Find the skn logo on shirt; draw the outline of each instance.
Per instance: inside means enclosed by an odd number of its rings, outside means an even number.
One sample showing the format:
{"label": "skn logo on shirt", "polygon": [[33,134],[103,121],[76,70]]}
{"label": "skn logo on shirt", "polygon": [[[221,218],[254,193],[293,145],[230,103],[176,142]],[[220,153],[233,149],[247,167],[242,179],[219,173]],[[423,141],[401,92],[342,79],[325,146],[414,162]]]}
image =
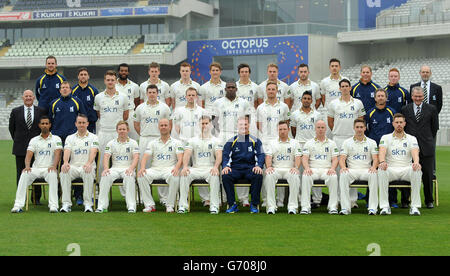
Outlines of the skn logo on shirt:
{"label": "skn logo on shirt", "polygon": [[212,152],[199,152],[198,154],[198,158],[210,158],[212,156],[211,153]]}
{"label": "skn logo on shirt", "polygon": [[45,151],[42,151],[42,150],[38,152],[38,155],[41,156],[50,156],[51,155],[49,150]]}
{"label": "skn logo on shirt", "polygon": [[391,151],[393,156],[406,156],[407,154],[406,150],[403,150],[395,149]]}
{"label": "skn logo on shirt", "polygon": [[85,149],[76,149],[74,152],[75,155],[87,155],[88,153],[89,152]]}
{"label": "skn logo on shirt", "polygon": [[363,161],[367,160],[367,156],[366,155],[356,154],[357,155],[353,155],[353,160],[359,160]]}
{"label": "skn logo on shirt", "polygon": [[277,155],[277,161],[291,161],[291,156],[287,155]]}
{"label": "skn logo on shirt", "polygon": [[156,157],[158,161],[172,160],[171,159],[171,155],[158,154]]}

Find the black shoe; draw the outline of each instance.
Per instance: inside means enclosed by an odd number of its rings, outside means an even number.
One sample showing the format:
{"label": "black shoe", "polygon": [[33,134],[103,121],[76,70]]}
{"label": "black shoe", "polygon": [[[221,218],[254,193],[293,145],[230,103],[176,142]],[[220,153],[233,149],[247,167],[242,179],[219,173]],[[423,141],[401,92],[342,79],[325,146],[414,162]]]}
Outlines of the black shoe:
{"label": "black shoe", "polygon": [[40,201],[41,200],[35,200],[35,205],[41,206],[42,205]]}
{"label": "black shoe", "polygon": [[434,208],[434,204],[432,203],[427,203],[426,206],[428,209],[433,209]]}
{"label": "black shoe", "polygon": [[311,205],[311,209],[316,209],[320,207],[320,204],[318,203],[312,203]]}
{"label": "black shoe", "polygon": [[409,204],[407,203],[402,203],[401,206],[402,209],[408,209],[409,208]]}

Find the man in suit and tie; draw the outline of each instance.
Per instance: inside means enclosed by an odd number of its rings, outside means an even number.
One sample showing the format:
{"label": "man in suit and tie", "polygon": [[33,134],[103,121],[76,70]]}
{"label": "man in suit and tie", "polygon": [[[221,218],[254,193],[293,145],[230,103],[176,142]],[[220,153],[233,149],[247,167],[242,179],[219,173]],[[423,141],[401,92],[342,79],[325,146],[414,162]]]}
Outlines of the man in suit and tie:
{"label": "man in suit and tie", "polygon": [[[430,81],[432,75],[431,68],[425,64],[421,68],[419,73],[421,77],[421,82],[411,85],[410,90],[411,92],[414,86],[419,86],[423,88],[424,94],[424,98],[423,102],[429,104],[436,106],[438,115],[442,108],[443,103],[442,88],[441,86]],[[436,179],[436,173],[435,175],[436,167],[436,161],[434,158],[433,163],[433,179]],[[436,139],[435,137],[434,142],[436,146]]]}
{"label": "man in suit and tie", "polygon": [[[9,131],[13,141],[13,145],[12,154],[16,156],[17,184],[18,184],[22,171],[25,167],[25,158],[28,145],[30,140],[34,137],[40,134],[41,131],[38,125],[41,117],[48,112],[44,109],[33,105],[35,98],[34,92],[30,90],[25,90],[22,97],[24,105],[13,109],[10,115],[9,124]],[[41,186],[35,186],[33,194],[36,197],[32,199],[36,204],[40,204],[41,190]]]}
{"label": "man in suit and tie", "polygon": [[419,156],[422,169],[422,179],[424,190],[425,204],[429,209],[434,208],[433,201],[433,162],[435,158],[435,150],[436,146],[435,141],[436,135],[439,128],[438,110],[434,105],[426,103],[424,97],[424,92],[422,87],[416,86],[411,90],[412,103],[402,108],[402,113],[406,119],[406,123],[405,132],[416,137],[419,145],[420,151]]}

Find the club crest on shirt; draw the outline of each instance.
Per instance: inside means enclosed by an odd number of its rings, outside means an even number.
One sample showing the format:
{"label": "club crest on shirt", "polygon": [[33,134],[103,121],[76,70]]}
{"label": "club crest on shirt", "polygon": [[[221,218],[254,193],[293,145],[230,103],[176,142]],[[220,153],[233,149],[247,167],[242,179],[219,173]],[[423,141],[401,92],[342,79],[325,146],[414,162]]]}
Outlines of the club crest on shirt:
{"label": "club crest on shirt", "polygon": [[116,100],[115,103],[115,105],[119,105],[119,100]]}
{"label": "club crest on shirt", "polygon": [[89,146],[89,142],[85,142],[85,146],[88,147]]}
{"label": "club crest on shirt", "polygon": [[248,152],[252,152],[253,151],[252,146],[249,146],[248,148]]}
{"label": "club crest on shirt", "polygon": [[173,151],[173,150],[172,146],[171,146],[167,149],[171,152]]}
{"label": "club crest on shirt", "polygon": [[48,148],[51,148],[51,143],[48,143]]}
{"label": "club crest on shirt", "polygon": [[131,151],[129,147],[126,148],[126,153],[130,153]]}
{"label": "club crest on shirt", "polygon": [[368,146],[364,147],[364,152],[368,152],[368,147],[366,147]]}
{"label": "club crest on shirt", "polygon": [[329,153],[327,152],[329,152],[329,148],[327,147],[325,147],[325,152]]}
{"label": "club crest on shirt", "polygon": [[403,147],[407,147],[407,143],[403,143]]}

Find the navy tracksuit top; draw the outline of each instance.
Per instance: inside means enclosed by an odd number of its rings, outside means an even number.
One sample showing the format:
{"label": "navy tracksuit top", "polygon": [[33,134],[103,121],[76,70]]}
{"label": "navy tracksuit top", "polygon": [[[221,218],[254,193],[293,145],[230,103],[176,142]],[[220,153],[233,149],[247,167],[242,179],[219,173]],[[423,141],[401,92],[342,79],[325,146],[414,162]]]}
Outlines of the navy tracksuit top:
{"label": "navy tracksuit top", "polygon": [[232,169],[245,170],[254,168],[255,166],[264,167],[265,157],[261,141],[255,137],[251,135],[237,135],[232,138],[224,145],[222,166],[223,168],[228,167],[232,168]]}

